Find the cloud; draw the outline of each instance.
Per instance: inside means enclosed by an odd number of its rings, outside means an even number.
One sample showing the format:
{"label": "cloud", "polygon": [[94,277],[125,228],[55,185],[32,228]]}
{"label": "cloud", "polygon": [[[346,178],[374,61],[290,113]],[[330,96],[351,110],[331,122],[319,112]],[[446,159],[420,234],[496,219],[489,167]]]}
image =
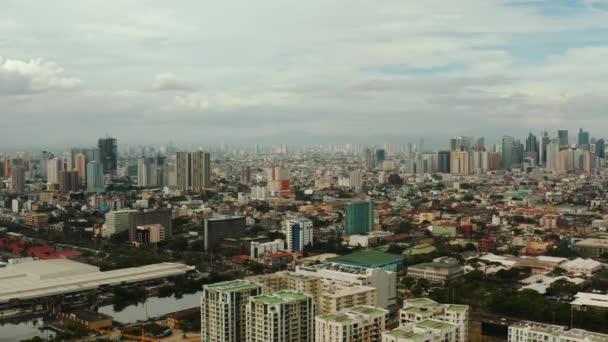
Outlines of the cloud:
{"label": "cloud", "polygon": [[272,107],[283,106],[294,103],[295,98],[292,94],[277,92],[264,92],[262,93],[221,94],[206,95],[201,93],[193,93],[185,95],[176,95],[174,98],[175,109],[189,111],[235,111],[263,107]]}
{"label": "cloud", "polygon": [[154,90],[161,91],[190,91],[195,90],[200,87],[194,83],[179,79],[178,77],[171,73],[162,73],[156,75],[153,82],[152,87]]}
{"label": "cloud", "polygon": [[28,61],[24,61],[4,58],[0,55],[0,94],[27,94],[51,91],[62,91],[78,89],[82,85],[82,81],[77,78],[67,77],[63,76],[64,70],[55,63],[45,61],[41,59],[33,59]]}

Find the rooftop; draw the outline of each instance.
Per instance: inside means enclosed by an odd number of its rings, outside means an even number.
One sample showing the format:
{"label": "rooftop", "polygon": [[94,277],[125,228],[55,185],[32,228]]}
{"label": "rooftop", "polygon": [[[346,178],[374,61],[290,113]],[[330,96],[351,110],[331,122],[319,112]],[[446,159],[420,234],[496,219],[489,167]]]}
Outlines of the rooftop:
{"label": "rooftop", "polygon": [[241,280],[232,280],[234,281],[229,281],[212,284],[207,286],[208,289],[224,292],[239,292],[245,290],[253,290],[259,288],[259,286],[252,282]]}
{"label": "rooftop", "polygon": [[256,302],[266,304],[279,304],[301,301],[311,298],[308,296],[298,292],[288,291],[281,291],[270,295],[264,295],[258,296],[253,299]]}
{"label": "rooftop", "polygon": [[355,265],[371,265],[379,267],[385,265],[397,263],[401,263],[404,261],[404,257],[400,255],[391,254],[368,250],[345,255],[334,258],[328,259],[328,262],[344,264]]}

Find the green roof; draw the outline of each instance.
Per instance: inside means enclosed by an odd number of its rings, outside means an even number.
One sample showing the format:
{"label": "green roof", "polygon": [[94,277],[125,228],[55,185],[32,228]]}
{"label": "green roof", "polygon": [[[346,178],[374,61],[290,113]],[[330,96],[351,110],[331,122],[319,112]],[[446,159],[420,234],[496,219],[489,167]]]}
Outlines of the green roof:
{"label": "green roof", "polygon": [[406,300],[406,302],[412,305],[420,305],[431,306],[435,306],[439,305],[438,303],[428,298],[416,298],[414,299],[410,299]]}
{"label": "green roof", "polygon": [[413,331],[408,331],[401,328],[397,328],[397,329],[391,331],[387,333],[389,335],[396,338],[405,338],[416,341],[419,340],[424,340],[426,337],[426,335],[412,332]]}
{"label": "green roof", "polygon": [[245,290],[253,290],[259,288],[259,285],[248,281],[240,280],[232,280],[234,281],[229,281],[212,284],[207,286],[208,289],[210,289],[222,292],[239,292]]}
{"label": "green roof", "polygon": [[352,308],[348,310],[351,311],[363,314],[372,315],[383,315],[386,313],[385,310],[380,309],[375,307],[367,306],[360,306]]}
{"label": "green roof", "polygon": [[320,318],[329,321],[336,322],[342,324],[344,324],[352,322],[352,319],[347,316],[341,315],[328,314],[328,315],[321,316]]}
{"label": "green roof", "polygon": [[353,265],[368,265],[379,266],[396,263],[402,263],[404,260],[404,256],[398,255],[370,250],[361,251],[353,253],[326,260],[329,262],[339,263]]}
{"label": "green roof", "polygon": [[448,308],[449,311],[462,312],[466,310],[467,308],[467,306],[465,305],[450,305]]}
{"label": "green roof", "polygon": [[289,291],[281,291],[270,295],[263,295],[255,297],[254,300],[257,302],[267,304],[273,304],[288,303],[294,301],[301,301],[311,298],[301,293]]}
{"label": "green roof", "polygon": [[444,330],[449,329],[454,327],[454,325],[452,324],[436,320],[430,319],[428,319],[414,324],[418,327],[428,328],[440,330]]}

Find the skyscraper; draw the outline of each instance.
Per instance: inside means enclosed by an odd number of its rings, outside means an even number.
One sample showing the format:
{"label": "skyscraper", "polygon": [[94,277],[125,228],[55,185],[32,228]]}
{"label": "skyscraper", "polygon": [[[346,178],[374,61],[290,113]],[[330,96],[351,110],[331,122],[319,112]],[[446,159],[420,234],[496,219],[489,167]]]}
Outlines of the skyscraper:
{"label": "skyscraper", "polygon": [[443,173],[450,173],[450,151],[439,151],[438,154],[438,172]]}
{"label": "skyscraper", "polygon": [[261,295],[256,297],[250,298],[246,308],[247,321],[246,328],[247,337],[246,341],[251,342],[265,342],[269,341],[284,342],[313,342],[314,338],[314,326],[315,308],[313,300],[310,296],[298,292],[288,291],[281,291],[271,295]]}
{"label": "skyscraper", "polygon": [[569,143],[568,130],[558,130],[558,134],[559,144],[560,148],[565,148],[569,146]]}
{"label": "skyscraper", "polygon": [[98,141],[98,145],[100,153],[100,157],[103,168],[103,173],[112,175],[116,174],[118,163],[117,141],[115,138],[107,137],[105,138],[100,138]]}
{"label": "skyscraper", "polygon": [[240,182],[242,184],[251,184],[251,169],[249,165],[241,165],[241,169]]}
{"label": "skyscraper", "polygon": [[386,158],[386,154],[384,149],[378,149],[375,151],[376,159],[376,165],[381,164]]}
{"label": "skyscraper", "polygon": [[207,342],[239,342],[247,340],[247,308],[250,298],[260,295],[262,291],[260,286],[251,282],[240,280],[236,280],[207,285],[204,286],[201,300],[201,340]]}
{"label": "skyscraper", "polygon": [[469,151],[471,147],[473,138],[460,136],[461,137],[457,137],[450,139],[450,150],[453,151]]}
{"label": "skyscraper", "polygon": [[47,161],[47,183],[50,184],[58,184],[59,180],[59,172],[63,171],[63,162],[61,159],[57,158],[53,158]]}
{"label": "skyscraper", "polygon": [[211,187],[211,169],[210,152],[200,150],[193,152],[179,151],[176,155],[177,186],[185,190],[199,191]]}
{"label": "skyscraper", "polygon": [[346,207],[345,210],[346,221],[345,230],[348,235],[367,233],[371,232],[374,227],[374,204],[370,197],[367,201],[358,201],[349,203]]}
{"label": "skyscraper", "polygon": [[546,163],[545,167],[549,170],[555,171],[558,169],[559,165],[560,139],[554,139],[547,145],[546,158]]}
{"label": "skyscraper", "polygon": [[80,153],[76,155],[75,160],[75,169],[77,172],[80,179],[86,181],[86,169],[87,161],[86,154],[82,153]]}
{"label": "skyscraper", "polygon": [[12,166],[10,170],[11,187],[11,191],[15,193],[20,193],[24,191],[25,189],[25,167],[17,165],[16,166]]}
{"label": "skyscraper", "polygon": [[515,140],[509,136],[503,136],[502,141],[502,167],[505,169],[510,169],[517,164],[518,155],[517,157],[518,150],[517,152],[518,147]]}
{"label": "skyscraper", "polygon": [[143,187],[155,186],[159,186],[163,185],[164,181],[164,157],[159,157],[145,158],[143,157],[138,159],[137,170],[137,174],[138,186]]}
{"label": "skyscraper", "polygon": [[469,175],[471,172],[470,165],[471,167],[470,156],[470,152],[463,150],[454,150],[456,151],[451,151],[450,156],[450,173],[457,175]]}
{"label": "skyscraper", "polygon": [[540,164],[545,165],[546,165],[547,159],[547,146],[550,142],[551,140],[548,135],[547,131],[542,131],[540,144],[539,149],[539,153],[540,155],[539,160]]}
{"label": "skyscraper", "polygon": [[589,136],[589,132],[587,131],[583,131],[583,129],[581,127],[578,134],[578,144],[581,148],[582,147],[589,145],[590,141]]}
{"label": "skyscraper", "polygon": [[77,171],[60,171],[59,174],[58,181],[59,187],[59,191],[63,193],[75,192],[78,190],[79,180]]}
{"label": "skyscraper", "polygon": [[596,141],[595,148],[595,153],[598,158],[604,159],[605,157],[605,141],[604,139],[600,139]]}
{"label": "skyscraper", "polygon": [[95,193],[95,192],[99,193],[104,192],[104,182],[103,167],[101,163],[97,161],[92,161],[87,164],[87,192],[91,193]]}

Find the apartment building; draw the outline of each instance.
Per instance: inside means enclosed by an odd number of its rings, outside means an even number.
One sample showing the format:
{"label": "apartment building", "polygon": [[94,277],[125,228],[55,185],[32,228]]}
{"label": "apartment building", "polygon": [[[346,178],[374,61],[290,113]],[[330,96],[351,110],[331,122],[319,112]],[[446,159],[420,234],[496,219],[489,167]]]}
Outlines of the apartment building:
{"label": "apartment building", "polygon": [[385,328],[389,311],[384,309],[370,306],[359,306],[343,311],[337,314],[333,314],[317,315],[315,319],[315,342],[341,342],[345,341],[354,342],[380,342]]}
{"label": "apartment building", "polygon": [[262,295],[250,298],[246,308],[246,338],[241,341],[254,342],[264,342],[268,341],[279,342],[312,342],[314,337],[313,331],[314,327],[315,306],[313,300],[310,296],[301,293],[290,291],[281,291],[271,295]]}
{"label": "apartment building", "polygon": [[458,332],[458,326],[454,324],[432,319],[428,319],[417,323],[411,323],[388,332],[384,332],[382,335],[382,342],[461,342],[459,333]]}
{"label": "apartment building", "polygon": [[523,321],[509,326],[508,335],[508,342],[604,342],[608,341],[608,335],[577,329],[566,330],[567,328],[563,326],[553,325],[527,321]]}
{"label": "apartment building", "polygon": [[253,297],[258,296],[262,293],[261,287],[254,283],[241,280],[236,280],[207,285],[204,286],[201,301],[201,340],[204,342],[238,342],[245,341],[246,336],[246,309],[249,303],[249,299]]}
{"label": "apartment building", "polygon": [[405,326],[412,323],[420,322],[431,319],[447,322],[455,325],[459,337],[458,341],[464,342],[468,340],[469,311],[469,307],[465,305],[441,304],[427,298],[417,298],[419,299],[404,300],[403,307],[399,312],[399,320],[400,326]]}

